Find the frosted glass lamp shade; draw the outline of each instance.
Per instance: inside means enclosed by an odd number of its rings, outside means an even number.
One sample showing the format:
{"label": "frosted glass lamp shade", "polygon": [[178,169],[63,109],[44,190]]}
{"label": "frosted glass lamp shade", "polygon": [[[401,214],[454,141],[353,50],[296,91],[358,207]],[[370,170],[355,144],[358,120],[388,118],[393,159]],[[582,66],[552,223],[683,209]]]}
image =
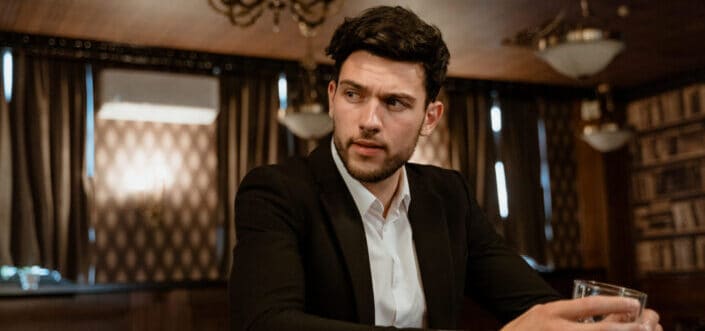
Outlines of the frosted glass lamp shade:
{"label": "frosted glass lamp shade", "polygon": [[560,73],[573,78],[581,78],[593,75],[601,71],[611,62],[614,57],[624,49],[624,43],[615,39],[602,39],[591,41],[567,41],[553,45],[547,47],[537,51],[538,56],[548,63],[552,67]]}

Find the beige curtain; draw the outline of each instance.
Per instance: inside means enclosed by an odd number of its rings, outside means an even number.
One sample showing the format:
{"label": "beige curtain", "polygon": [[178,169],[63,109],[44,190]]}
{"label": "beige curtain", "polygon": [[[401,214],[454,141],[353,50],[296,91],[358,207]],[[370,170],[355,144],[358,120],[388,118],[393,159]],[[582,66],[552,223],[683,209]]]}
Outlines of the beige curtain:
{"label": "beige curtain", "polygon": [[[9,229],[9,248],[5,240],[0,248],[0,264],[27,265],[37,265],[58,270],[67,278],[77,279],[86,267],[88,224],[87,201],[84,186],[85,118],[85,64],[37,58],[15,54],[15,75],[13,99],[11,103],[2,107],[3,113],[10,116],[0,115],[3,141],[0,146],[6,146],[5,118],[9,124],[10,154],[0,147],[4,160],[11,159],[11,165],[3,164],[0,168],[3,178],[12,178],[10,185],[4,180],[0,195],[3,205],[11,204],[10,212],[1,214],[0,229]],[[11,185],[10,203],[4,196],[8,191]]]}
{"label": "beige curtain", "polygon": [[276,163],[286,156],[287,132],[277,121],[278,98],[277,87],[277,75],[273,73],[262,73],[258,74],[243,74],[235,76],[226,76],[221,79],[220,110],[217,121],[218,159],[218,180],[221,185],[219,192],[221,209],[219,213],[220,224],[223,226],[225,246],[221,256],[223,276],[229,272],[232,256],[232,250],[235,244],[234,203],[238,185],[249,170],[260,165]]}

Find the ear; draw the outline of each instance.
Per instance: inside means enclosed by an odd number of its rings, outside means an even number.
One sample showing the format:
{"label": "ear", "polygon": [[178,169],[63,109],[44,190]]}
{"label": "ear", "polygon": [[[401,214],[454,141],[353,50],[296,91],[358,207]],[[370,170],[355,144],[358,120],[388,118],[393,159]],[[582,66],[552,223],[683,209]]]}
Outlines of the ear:
{"label": "ear", "polygon": [[331,80],[328,85],[327,93],[328,95],[328,107],[329,111],[328,112],[330,117],[332,118],[333,116],[334,111],[333,102],[337,88],[337,86],[336,81],[332,80]]}
{"label": "ear", "polygon": [[442,115],[444,111],[444,107],[442,102],[438,101],[434,101],[429,104],[426,109],[423,123],[420,134],[423,136],[429,136],[433,131],[438,124]]}

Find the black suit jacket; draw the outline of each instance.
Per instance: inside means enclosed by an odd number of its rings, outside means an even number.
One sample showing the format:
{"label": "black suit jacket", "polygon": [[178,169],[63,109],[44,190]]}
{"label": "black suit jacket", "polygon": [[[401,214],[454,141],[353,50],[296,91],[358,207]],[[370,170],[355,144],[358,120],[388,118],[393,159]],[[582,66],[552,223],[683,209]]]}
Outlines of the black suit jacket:
{"label": "black suit jacket", "polygon": [[[236,200],[236,223],[237,239],[229,287],[232,330],[374,330],[374,302],[366,240],[361,218],[353,199],[335,166],[329,144],[324,144],[305,158],[292,159],[282,164],[255,168],[241,181]],[[407,173],[411,194],[408,215],[412,230],[427,307],[427,320],[430,328],[454,329],[459,319],[464,296],[468,295],[504,320],[512,319],[535,304],[557,299],[558,295],[513,252],[505,244],[482,214],[459,173],[430,166],[407,164]]]}

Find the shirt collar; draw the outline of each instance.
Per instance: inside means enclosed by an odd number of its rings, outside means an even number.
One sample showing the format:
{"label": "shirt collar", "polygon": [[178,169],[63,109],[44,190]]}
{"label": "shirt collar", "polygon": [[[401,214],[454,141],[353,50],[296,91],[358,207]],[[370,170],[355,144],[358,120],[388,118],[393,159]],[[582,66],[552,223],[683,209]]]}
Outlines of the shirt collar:
{"label": "shirt collar", "polygon": [[[343,163],[340,157],[332,139],[331,140],[331,147],[333,159],[336,166],[353,198],[360,215],[364,215],[372,206],[376,202],[381,203],[368,189],[364,187],[360,181],[352,177]],[[393,198],[390,210],[395,210],[399,208],[404,208],[407,212],[411,198],[405,166],[402,166],[401,180],[398,192]]]}

